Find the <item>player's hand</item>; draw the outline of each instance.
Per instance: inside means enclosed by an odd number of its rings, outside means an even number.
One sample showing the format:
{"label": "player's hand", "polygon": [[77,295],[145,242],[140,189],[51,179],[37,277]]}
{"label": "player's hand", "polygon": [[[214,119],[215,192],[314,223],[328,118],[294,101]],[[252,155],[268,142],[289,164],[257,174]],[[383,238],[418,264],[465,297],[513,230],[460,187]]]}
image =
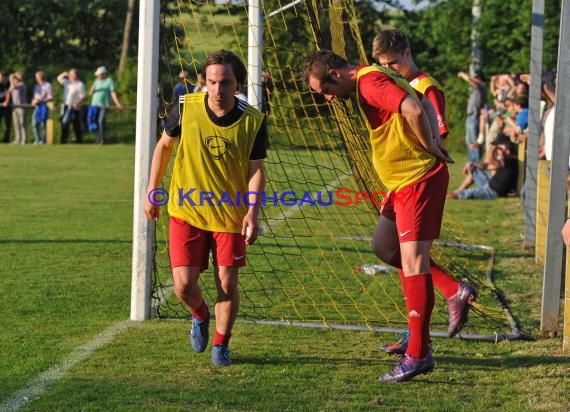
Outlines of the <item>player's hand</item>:
{"label": "player's hand", "polygon": [[158,220],[158,219],[160,215],[160,206],[153,205],[148,199],[145,200],[144,211],[145,217],[149,220]]}
{"label": "player's hand", "polygon": [[259,233],[259,229],[258,220],[247,214],[244,218],[242,226],[242,230],[241,234],[245,237],[245,243],[247,247],[255,243]]}
{"label": "player's hand", "polygon": [[257,239],[259,230],[260,229],[256,226],[247,226],[244,231],[242,228],[242,235],[246,235],[245,242],[246,246],[250,246],[250,245],[254,244]]}

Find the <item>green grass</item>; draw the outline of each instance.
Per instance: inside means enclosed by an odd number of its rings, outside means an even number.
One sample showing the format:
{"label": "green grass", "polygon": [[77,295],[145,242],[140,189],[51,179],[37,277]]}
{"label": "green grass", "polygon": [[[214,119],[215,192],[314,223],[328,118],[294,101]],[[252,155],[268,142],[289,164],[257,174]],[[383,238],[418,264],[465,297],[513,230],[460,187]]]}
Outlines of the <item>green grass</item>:
{"label": "green grass", "polygon": [[[393,366],[395,359],[378,352],[378,344],[394,337],[386,334],[254,325],[242,322],[236,325],[232,342],[234,365],[221,370],[210,366],[209,352],[199,355],[192,353],[187,342],[187,322],[154,320],[138,323],[67,371],[60,380],[22,407],[23,411],[205,411],[224,410],[241,411],[488,410],[518,411],[523,410],[564,411],[569,409],[570,361],[561,354],[561,338],[541,339],[538,332],[541,292],[542,268],[534,264],[534,252],[521,248],[522,212],[515,197],[489,202],[448,202],[446,211],[480,242],[497,247],[496,284],[503,291],[519,324],[532,340],[494,343],[433,339],[436,371],[402,385],[383,385],[375,379]],[[88,145],[0,147],[0,181],[6,211],[0,216],[0,277],[2,325],[0,367],[0,399],[6,399],[44,371],[66,360],[74,349],[93,340],[99,333],[129,317],[131,263],[133,146],[116,144],[107,146]],[[452,167],[452,186],[458,183],[461,162]]]}

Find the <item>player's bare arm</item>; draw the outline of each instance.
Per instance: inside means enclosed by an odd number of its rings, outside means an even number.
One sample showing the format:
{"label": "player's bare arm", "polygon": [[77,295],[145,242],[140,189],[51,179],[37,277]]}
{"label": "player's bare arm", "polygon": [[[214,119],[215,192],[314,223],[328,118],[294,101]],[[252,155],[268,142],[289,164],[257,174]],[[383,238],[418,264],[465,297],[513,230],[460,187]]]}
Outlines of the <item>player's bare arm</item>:
{"label": "player's bare arm", "polygon": [[163,133],[155,148],[151,164],[151,168],[148,187],[147,188],[147,198],[145,199],[144,212],[148,220],[157,220],[160,213],[160,206],[154,205],[149,201],[148,196],[149,193],[160,186],[165,170],[168,165],[172,151],[177,141],[177,138],[172,138],[164,132]]}
{"label": "player's bare arm", "polygon": [[242,235],[246,235],[246,245],[252,245],[257,239],[259,231],[259,213],[261,206],[261,195],[265,188],[264,160],[251,160],[249,167],[249,176],[248,191],[253,193],[249,195],[248,200],[250,204],[248,211],[243,220],[242,231]]}
{"label": "player's bare arm", "polygon": [[[444,145],[442,136],[440,134],[439,123],[436,110],[431,100],[424,95],[420,101],[423,109],[428,119],[429,124],[431,127],[433,139],[436,147],[434,151],[429,151],[438,157],[449,163],[453,163],[453,161],[449,155]],[[436,154],[438,150],[443,154],[443,157]]]}
{"label": "player's bare arm", "polygon": [[434,129],[421,105],[417,100],[410,96],[407,96],[402,102],[400,106],[401,113],[404,117],[424,148],[435,156],[447,162],[454,162],[447,153],[443,151],[434,136]]}

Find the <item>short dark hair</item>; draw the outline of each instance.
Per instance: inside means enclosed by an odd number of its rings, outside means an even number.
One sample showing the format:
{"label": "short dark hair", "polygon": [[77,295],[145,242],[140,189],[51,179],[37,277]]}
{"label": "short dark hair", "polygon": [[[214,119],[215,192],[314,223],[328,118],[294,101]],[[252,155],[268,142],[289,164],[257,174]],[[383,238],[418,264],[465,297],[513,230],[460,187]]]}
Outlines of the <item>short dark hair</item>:
{"label": "short dark hair", "polygon": [[512,140],[511,142],[510,138],[506,135],[502,133],[492,142],[491,143],[495,148],[503,150],[507,150],[509,155],[512,155],[516,157],[517,151],[517,146]]}
{"label": "short dark hair", "polygon": [[309,85],[309,77],[313,76],[320,81],[324,83],[331,82],[332,80],[329,74],[329,69],[337,69],[345,67],[348,65],[347,61],[342,57],[325,48],[314,53],[305,60],[303,72],[303,77],[305,84]]}
{"label": "short dark hair", "polygon": [[372,57],[377,60],[380,55],[390,52],[395,52],[401,54],[408,48],[411,46],[407,37],[402,31],[395,29],[387,29],[376,34],[373,40],[372,47]]}
{"label": "short dark hair", "polygon": [[528,108],[528,95],[524,94],[516,94],[512,99],[513,103],[520,105],[523,108]]}
{"label": "short dark hair", "polygon": [[544,71],[543,72],[541,78],[541,88],[545,87],[544,86],[544,85],[548,85],[552,90],[554,90],[556,86],[556,72],[557,71],[548,69]]}
{"label": "short dark hair", "polygon": [[247,72],[245,66],[241,60],[237,55],[230,51],[223,49],[221,49],[208,56],[203,65],[201,72],[204,80],[206,79],[206,71],[209,66],[217,64],[229,64],[232,68],[233,73],[237,80],[238,86],[242,86],[246,84]]}

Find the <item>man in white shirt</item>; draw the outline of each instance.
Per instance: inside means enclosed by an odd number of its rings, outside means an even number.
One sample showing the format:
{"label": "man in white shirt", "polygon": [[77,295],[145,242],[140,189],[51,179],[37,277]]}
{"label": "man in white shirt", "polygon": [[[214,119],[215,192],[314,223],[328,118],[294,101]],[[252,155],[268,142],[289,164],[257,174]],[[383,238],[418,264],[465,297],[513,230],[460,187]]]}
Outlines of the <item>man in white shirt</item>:
{"label": "man in white shirt", "polygon": [[63,99],[64,103],[62,108],[61,117],[62,130],[61,143],[63,144],[67,143],[70,126],[72,123],[77,144],[82,142],[81,115],[81,106],[86,94],[84,83],[79,79],[77,70],[73,68],[68,71],[63,72],[57,76],[58,82],[63,85]]}

